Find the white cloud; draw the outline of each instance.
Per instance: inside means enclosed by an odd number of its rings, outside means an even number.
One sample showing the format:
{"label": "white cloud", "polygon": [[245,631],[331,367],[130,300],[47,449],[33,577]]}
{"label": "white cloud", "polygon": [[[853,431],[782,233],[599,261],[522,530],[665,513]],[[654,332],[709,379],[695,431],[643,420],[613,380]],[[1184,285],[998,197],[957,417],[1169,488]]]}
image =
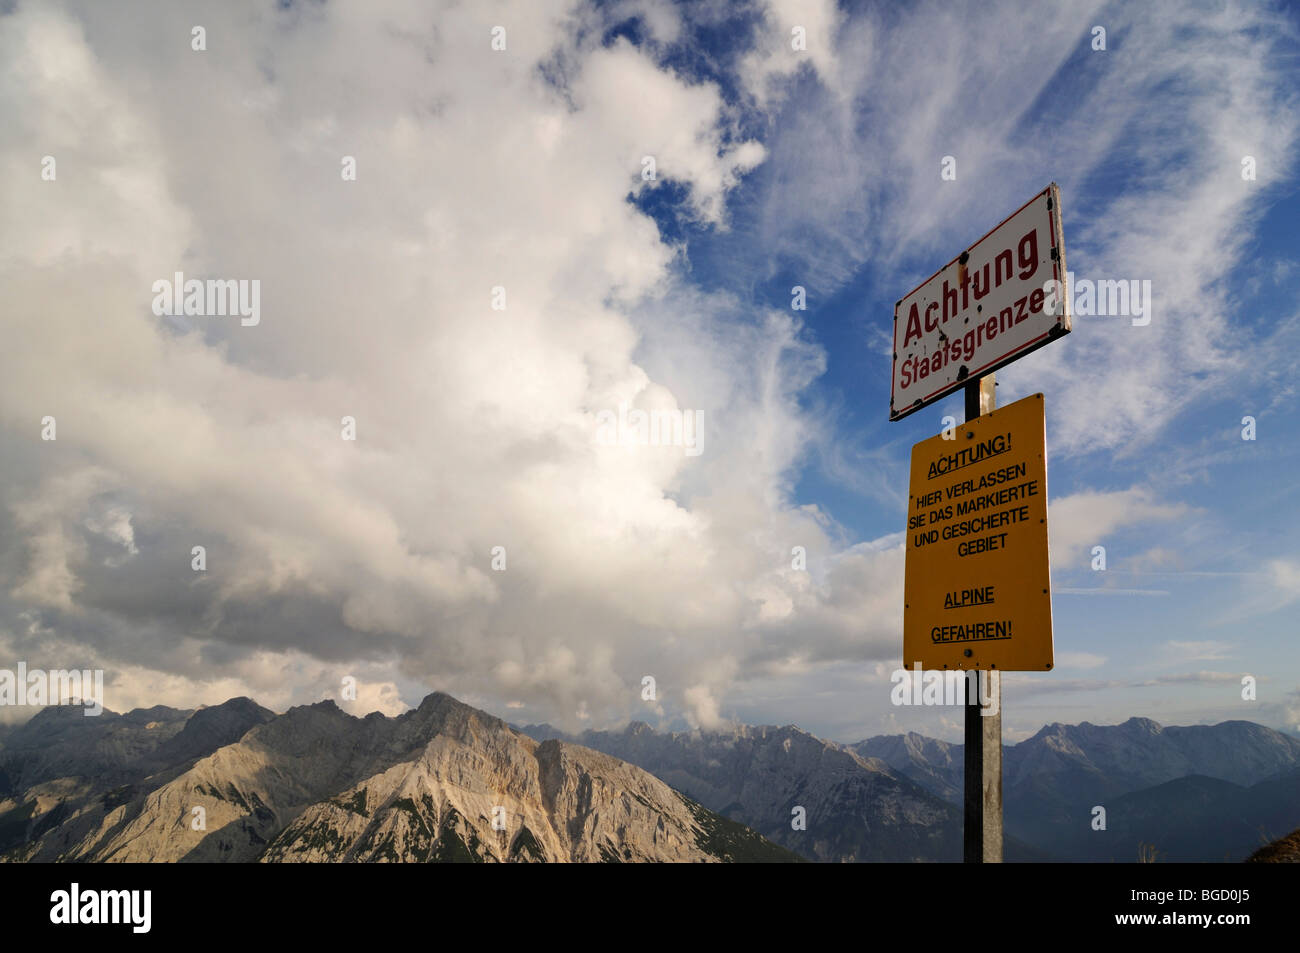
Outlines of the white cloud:
{"label": "white cloud", "polygon": [[[1160,676],[1136,683],[1145,687],[1170,684],[1240,682],[1242,677],[1239,673],[1210,671],[1197,671]],[[1189,648],[1187,643],[1169,643],[1177,647],[1176,651],[1193,653],[1184,656],[1183,660],[1193,660],[1197,658],[1218,659],[1224,656],[1217,654],[1196,655],[1195,651],[1206,651],[1202,649]]]}
{"label": "white cloud", "polygon": [[1123,491],[1084,491],[1051,500],[1049,507],[1049,537],[1052,565],[1058,568],[1087,568],[1090,564],[1092,546],[1103,544],[1108,535],[1118,530],[1156,523],[1165,523],[1181,520],[1194,511],[1188,504],[1163,501],[1158,493],[1143,487],[1133,487]]}
{"label": "white cloud", "polygon": [[1232,643],[1214,640],[1167,640],[1164,646],[1166,655],[1180,662],[1199,661],[1214,661],[1228,658],[1230,651],[1235,647]]}
{"label": "white cloud", "polygon": [[833,0],[762,0],[759,5],[761,18],[756,29],[755,49],[744,57],[740,65],[740,76],[746,87],[760,104],[767,105],[780,81],[807,69],[812,70],[826,87],[836,92],[841,92],[840,61],[836,48],[844,17]]}
{"label": "white cloud", "polygon": [[1276,591],[1278,598],[1278,607],[1300,600],[1300,562],[1287,559],[1276,559],[1268,562],[1265,568],[1268,580]]}
{"label": "white cloud", "polygon": [[1287,694],[1283,709],[1284,723],[1290,730],[1300,732],[1300,688]]}
{"label": "white cloud", "polygon": [[[366,676],[359,707],[389,711],[430,689],[604,720],[637,708],[642,674],[700,723],[716,723],[728,685],[817,633],[821,655],[878,656],[897,634],[901,552],[841,551],[826,515],[792,504],[791,473],[819,426],[799,408],[799,395],[826,365],[788,315],[753,315],[733,299],[691,291],[673,276],[680,254],[626,196],[676,180],[699,222],[724,227],[727,193],[766,153],[739,134],[718,89],[674,74],[622,40],[599,47],[603,13],[575,4],[458,5],[433,18],[423,2],[345,3],[261,11],[204,7],[208,51],[189,49],[193,8],[137,4],[77,9],[23,6],[4,18],[0,203],[0,274],[7,296],[0,388],[7,564],[14,569],[0,603],[9,620],[34,612],[38,626],[12,625],[12,651],[27,653],[50,631],[68,655],[94,656],[107,670],[115,702],[194,704],[245,692],[274,707],[337,693],[342,675]],[[152,315],[152,282],[174,275],[261,281],[261,322]],[[598,413],[620,406],[703,411],[703,454],[691,458],[678,447],[604,447],[595,440]],[[649,3],[645,22],[663,40],[675,30],[671,8]],[[137,551],[128,561],[90,558],[104,544]],[[36,422],[55,414],[59,440],[40,442]],[[790,548],[807,547],[810,572],[790,572]],[[492,24],[507,24],[508,51],[489,49]],[[56,154],[58,179],[42,183],[38,159]],[[641,181],[644,154],[656,155],[660,182]],[[356,417],[358,440],[339,439],[342,416]],[[357,181],[341,179],[342,156],[356,157]],[[207,571],[191,570],[193,546],[206,547]],[[506,287],[506,311],[491,309],[492,287]],[[492,547],[505,547],[507,571],[492,570]]]}
{"label": "white cloud", "polygon": [[[1,634],[11,655],[89,658],[109,670],[110,705],[214,702],[242,692],[272,707],[332,695],[348,673],[366,687],[357,704],[391,712],[431,688],[597,724],[640,710],[640,677],[654,673],[666,708],[717,725],[736,679],[892,658],[901,641],[902,535],[855,543],[822,509],[795,505],[794,482],[809,451],[844,439],[801,400],[828,360],[795,319],[683,283],[686,257],[626,196],[679,184],[694,224],[728,228],[735,185],[757,170],[775,181],[752,227],[758,267],[798,258],[823,295],[867,263],[906,284],[900,261],[951,253],[1052,168],[1078,209],[1084,184],[1122,145],[1149,171],[1175,167],[1184,178],[1148,177],[1067,233],[1080,263],[1156,279],[1162,296],[1152,329],[1085,329],[1007,376],[1013,388],[1053,372],[1073,396],[1050,418],[1069,448],[1113,445],[1160,425],[1170,387],[1190,365],[1231,373],[1214,284],[1259,191],[1217,197],[1214,162],[1178,167],[1178,150],[1231,153],[1247,140],[1270,177],[1283,175],[1294,123],[1275,120],[1276,87],[1246,36],[1225,18],[1206,17],[1188,58],[1166,50],[1176,17],[1126,12],[1136,67],[1111,70],[1058,128],[1020,130],[1028,108],[1087,35],[1089,6],[1035,21],[995,9],[973,26],[957,14],[902,12],[889,37],[873,14],[849,22],[833,3],[766,3],[738,81],[754,102],[781,112],[781,133],[760,144],[715,86],[656,65],[654,46],[681,37],[683,10],[665,2],[459,4],[434,15],[423,1],[346,1],[278,8],[203,5],[208,51],[189,49],[195,4],[21,5],[0,29],[0,282],[7,293],[0,367]],[[1189,509],[1140,488],[1052,501],[1053,553],[1068,563],[1110,528],[1181,519]],[[262,323],[152,315],[151,282],[174,275],[260,279]],[[620,407],[703,412],[703,449],[600,446],[598,414]],[[1169,145],[1125,140],[1155,88],[1177,77],[1188,92],[1170,119]],[[598,39],[614,20],[640,15],[651,49]],[[958,155],[960,190],[936,188],[939,156]],[[828,94],[816,103],[789,100],[814,76]],[[792,25],[808,29],[807,56],[789,50]],[[508,51],[491,52],[489,29],[507,25]],[[39,420],[56,415],[59,440],[39,441]],[[41,182],[39,159],[57,157],[58,180]],[[342,416],[358,419],[358,441],[339,439]],[[189,568],[193,545],[208,549],[207,572]],[[340,179],[341,157],[357,158],[358,181]],[[643,156],[656,156],[658,180],[641,179]],[[790,567],[794,545],[806,547],[807,572]],[[492,287],[506,287],[506,311],[490,308]],[[493,546],[507,551],[507,571],[492,570]],[[843,450],[842,467],[880,460]]]}
{"label": "white cloud", "polygon": [[1056,654],[1056,668],[1058,672],[1064,669],[1088,669],[1097,668],[1105,664],[1107,660],[1106,656],[1085,652],[1061,652]]}
{"label": "white cloud", "polygon": [[[834,79],[830,91],[810,86],[783,114],[784,135],[769,144],[768,186],[753,220],[758,253],[747,265],[759,282],[778,268],[795,273],[824,300],[866,271],[887,301],[899,297],[1053,179],[1061,185],[1068,267],[1079,277],[1150,280],[1155,301],[1151,325],[1134,328],[1128,318],[1077,317],[1072,335],[998,373],[1004,401],[1039,390],[1048,391],[1051,440],[1056,453],[1143,447],[1187,404],[1260,374],[1249,354],[1271,349],[1264,332],[1229,320],[1231,301],[1225,280],[1249,263],[1249,242],[1256,222],[1292,175],[1300,117],[1282,44],[1296,36],[1295,22],[1268,6],[1241,5],[1189,15],[1186,7],[1166,2],[1106,9],[1098,2],[1037,11],[1009,2],[984,4],[978,17],[928,6],[855,15],[836,34],[834,67],[817,71]],[[1091,51],[1091,26],[1106,23],[1108,50]],[[1258,179],[1242,181],[1240,160],[1248,154],[1257,160]],[[956,181],[940,181],[940,163],[946,155],[956,159]],[[879,314],[863,314],[868,339],[883,322]]]}
{"label": "white cloud", "polygon": [[341,708],[353,715],[362,716],[376,711],[391,717],[402,713],[413,706],[402,699],[400,690],[394,682],[363,682],[356,685],[356,697],[352,699],[341,699],[339,703]]}

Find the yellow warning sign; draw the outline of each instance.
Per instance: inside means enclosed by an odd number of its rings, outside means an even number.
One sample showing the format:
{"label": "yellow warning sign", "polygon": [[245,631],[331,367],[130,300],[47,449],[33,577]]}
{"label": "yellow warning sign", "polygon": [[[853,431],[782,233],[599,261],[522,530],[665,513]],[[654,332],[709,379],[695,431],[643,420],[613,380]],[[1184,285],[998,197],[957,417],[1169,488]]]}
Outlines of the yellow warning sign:
{"label": "yellow warning sign", "polygon": [[905,575],[904,666],[910,669],[918,661],[923,669],[1051,670],[1054,662],[1050,597],[1044,403],[1040,392],[914,445],[912,452]]}

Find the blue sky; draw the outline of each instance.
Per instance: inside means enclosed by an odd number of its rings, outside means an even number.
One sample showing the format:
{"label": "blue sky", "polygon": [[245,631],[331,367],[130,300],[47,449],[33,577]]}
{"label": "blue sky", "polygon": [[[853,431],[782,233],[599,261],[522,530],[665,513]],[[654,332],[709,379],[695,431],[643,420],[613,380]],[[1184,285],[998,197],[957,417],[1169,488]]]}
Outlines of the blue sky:
{"label": "blue sky", "polygon": [[[662,727],[787,722],[841,741],[906,730],[959,738],[958,711],[892,706],[890,676],[901,660],[903,541],[909,449],[962,411],[959,396],[888,422],[892,304],[1050,181],[1060,186],[1068,265],[1077,278],[1151,281],[1152,320],[1076,315],[1072,334],[998,372],[999,403],[1046,394],[1057,669],[1006,677],[1005,735],[1014,741],[1053,721],[1115,723],[1137,714],[1179,724],[1239,718],[1300,730],[1300,673],[1292,618],[1300,595],[1295,466],[1300,277],[1295,147],[1300,135],[1300,21],[1292,8],[1261,4],[884,4],[824,0],[393,3],[104,4],[0,4],[0,168],[0,281],[8,290],[0,396],[0,663],[104,668],[108,707],[211,704],[244,693],[277,710],[330,696],[355,713],[402,711],[436,688],[518,722],[606,728],[637,718]],[[249,328],[227,315],[156,315],[151,287],[175,275],[260,281],[261,321]],[[700,445],[608,428],[627,409],[703,420]],[[1241,699],[1242,676],[1258,678],[1257,701]],[[1095,545],[1107,547],[1106,572],[1089,568]],[[41,439],[44,417],[58,418],[58,440]],[[807,310],[791,310],[792,286],[806,289]]]}
{"label": "blue sky", "polygon": [[[1156,328],[1125,327],[1125,317],[1076,317],[1073,336],[1051,346],[1071,377],[1059,382],[1034,367],[1042,352],[998,373],[1002,404],[1041,386],[1047,398],[1051,497],[1144,489],[1170,516],[1118,522],[1053,562],[1057,672],[1015,676],[1007,718],[1020,730],[1054,720],[1109,722],[1134,714],[1183,723],[1251,717],[1295,731],[1295,694],[1300,672],[1294,616],[1297,514],[1295,383],[1300,265],[1300,195],[1288,157],[1274,152],[1271,168],[1248,186],[1236,176],[1225,149],[1222,180],[1197,183],[1240,198],[1231,215],[1215,222],[1232,240],[1211,262],[1189,260],[1189,272],[1205,265],[1223,328],[1217,353],[1202,366],[1192,352],[1160,384],[1164,400],[1152,419],[1118,434],[1094,437],[1086,417],[1062,440],[1058,396],[1069,387],[1080,415],[1108,416],[1116,398],[1078,343],[1105,321],[1117,347],[1133,351],[1124,375],[1141,380],[1144,349],[1159,348],[1187,316],[1165,310],[1166,288],[1155,288]],[[783,106],[768,115],[762,138],[774,156],[730,193],[730,230],[690,226],[670,188],[645,195],[639,203],[667,234],[686,242],[690,281],[764,309],[790,308],[792,286],[808,288],[802,334],[826,353],[826,370],[800,398],[827,426],[817,450],[798,469],[792,497],[825,510],[852,540],[874,540],[896,532],[904,519],[909,446],[940,430],[943,415],[963,416],[957,396],[897,423],[887,422],[890,363],[886,338],[894,301],[1051,180],[1061,183],[1069,267],[1079,277],[1148,278],[1141,248],[1120,273],[1110,271],[1103,235],[1126,224],[1107,220],[1126,199],[1183,201],[1188,183],[1204,175],[1207,127],[1197,130],[1189,115],[1217,90],[1177,71],[1177,42],[1171,42],[1169,72],[1122,89],[1139,102],[1117,110],[1103,87],[1140,55],[1137,33],[1156,25],[1129,23],[1121,6],[1102,6],[1072,20],[1079,27],[1034,42],[1039,58],[1056,62],[1010,100],[957,100],[931,138],[930,168],[906,172],[932,181],[932,201],[943,204],[932,225],[892,248],[883,261],[852,240],[873,227],[821,215],[858,200],[818,181],[828,162],[852,167],[859,155],[880,155],[912,118],[907,110],[871,105],[868,85],[846,106],[808,69],[788,79]],[[1272,97],[1270,123],[1293,131],[1296,94],[1297,25],[1292,11],[1283,30],[1245,29]],[[991,121],[1039,146],[1020,154],[1008,143],[987,144],[999,161],[961,163],[956,181],[940,181],[939,162]],[[900,13],[875,4],[842,4],[841,55],[851,50],[851,24],[878,29],[885,44],[899,19],[924,23],[925,5]],[[669,51],[664,59],[698,79],[726,83],[735,46],[712,33],[703,41],[708,57]],[[910,210],[886,169],[863,168],[854,181],[879,198],[875,210],[898,229]],[[1095,123],[1115,138],[1084,161],[1071,154],[1070,134]],[[1166,9],[1154,17],[1169,38],[1197,38],[1200,16]],[[792,181],[812,207],[784,229],[772,209]],[[958,71],[976,75],[1011,43],[957,53]],[[918,70],[887,86],[885,97],[934,83],[937,98],[952,95]],[[847,112],[846,131],[808,131],[838,107]],[[1258,706],[1240,700],[1242,673],[1261,678]],[[1107,571],[1092,570],[1091,544],[1107,547]],[[1108,26],[1105,51],[1092,49],[1095,23]],[[753,16],[741,13],[731,40],[755,28]],[[1255,442],[1240,439],[1245,415],[1258,421]],[[827,247],[838,262],[831,275],[816,265]],[[1035,33],[1032,14],[1017,33]],[[1212,366],[1223,359],[1238,363],[1227,371]]]}

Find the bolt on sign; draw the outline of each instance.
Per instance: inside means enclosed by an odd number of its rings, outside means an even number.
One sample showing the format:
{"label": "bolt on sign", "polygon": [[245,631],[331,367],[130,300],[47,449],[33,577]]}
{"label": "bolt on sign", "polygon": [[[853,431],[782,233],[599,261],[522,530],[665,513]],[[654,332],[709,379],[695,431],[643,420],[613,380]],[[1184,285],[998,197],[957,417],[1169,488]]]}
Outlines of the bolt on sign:
{"label": "bolt on sign", "polygon": [[984,375],[1071,331],[1059,191],[1054,182],[897,303],[894,318],[893,370],[889,419],[897,420],[961,388],[967,379]]}
{"label": "bolt on sign", "polygon": [[1044,399],[1041,392],[957,426],[948,440],[941,434],[916,444],[912,452],[905,569],[904,666],[937,669],[1051,670],[1054,663],[1049,573]]}

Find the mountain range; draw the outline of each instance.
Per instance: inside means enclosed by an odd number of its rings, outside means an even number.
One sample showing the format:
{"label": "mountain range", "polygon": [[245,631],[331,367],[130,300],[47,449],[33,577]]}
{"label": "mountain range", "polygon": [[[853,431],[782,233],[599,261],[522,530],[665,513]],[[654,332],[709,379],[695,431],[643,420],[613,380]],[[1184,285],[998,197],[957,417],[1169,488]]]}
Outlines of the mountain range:
{"label": "mountain range", "polygon": [[[1007,833],[1068,860],[1133,861],[1141,844],[1153,845],[1163,859],[1191,861],[1239,860],[1259,846],[1300,826],[1300,740],[1246,720],[1211,725],[1165,727],[1147,718],[1132,718],[1117,726],[1048,724],[1030,739],[1003,748],[1004,825]],[[964,746],[910,734],[872,738],[848,747],[864,756],[881,758],[909,778],[945,799],[960,802]],[[1096,829],[1097,808],[1104,809],[1105,830]]]}
{"label": "mountain range", "polygon": [[[1241,860],[1258,847],[1300,826],[1300,740],[1251,722],[1231,721],[1212,726],[1164,727],[1149,719],[1135,718],[1116,726],[1051,724],[1026,741],[1003,747],[1005,860],[1135,861],[1145,845],[1162,859],[1197,861]],[[879,736],[849,745],[825,741],[794,728],[740,726],[721,730],[659,733],[636,721],[620,732],[589,731],[569,737],[544,724],[521,729],[534,737],[561,737],[640,765],[712,809],[813,860],[959,860],[964,746],[915,734]],[[795,804],[807,808],[808,831],[790,830],[789,814]],[[1105,829],[1098,829],[1098,807],[1104,809]]]}
{"label": "mountain range", "polygon": [[436,693],[399,717],[347,715],[329,700],[275,714],[243,697],[193,712],[160,707],[86,719],[79,708],[48,708],[6,734],[0,754],[0,859],[11,861],[293,861],[638,862],[793,861],[799,858],[705,808],[645,771],[598,752],[556,740],[538,742],[445,694]]}
{"label": "mountain range", "polygon": [[[735,726],[711,731],[657,732],[644,723],[570,736],[547,725],[516,727],[440,692],[400,716],[351,716],[328,701],[275,713],[244,697],[192,711],[160,706],[87,718],[79,707],[46,707],[26,723],[0,729],[0,861],[475,862],[960,861],[963,746],[912,733],[843,744],[818,738],[794,726]],[[1300,739],[1246,721],[1178,728],[1136,717],[1116,726],[1050,724],[1026,741],[1004,747],[1005,858],[1009,861],[1072,860],[1133,862],[1140,854],[1160,860],[1229,861],[1296,858],[1291,839],[1260,848],[1300,827]]]}
{"label": "mountain range", "polygon": [[881,759],[863,755],[790,726],[742,726],[726,731],[657,733],[644,723],[634,722],[621,732],[589,731],[577,736],[566,736],[547,725],[527,726],[521,730],[538,739],[561,738],[614,756],[644,768],[697,801],[809,859],[820,861],[960,861],[962,821],[960,809],[915,783]]}

